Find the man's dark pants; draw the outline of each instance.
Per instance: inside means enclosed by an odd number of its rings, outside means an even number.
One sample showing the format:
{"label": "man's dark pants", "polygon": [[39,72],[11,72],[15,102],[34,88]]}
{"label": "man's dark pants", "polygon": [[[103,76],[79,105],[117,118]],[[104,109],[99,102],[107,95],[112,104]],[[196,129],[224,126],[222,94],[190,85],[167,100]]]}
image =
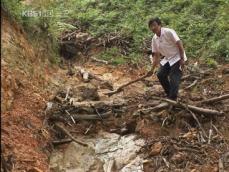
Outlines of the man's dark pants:
{"label": "man's dark pants", "polygon": [[168,62],[163,66],[161,64],[159,71],[158,70],[157,76],[169,99],[176,100],[177,98],[179,87],[179,86],[181,79],[182,75],[182,71],[179,69],[180,67],[179,61],[177,62],[171,66],[170,66]]}

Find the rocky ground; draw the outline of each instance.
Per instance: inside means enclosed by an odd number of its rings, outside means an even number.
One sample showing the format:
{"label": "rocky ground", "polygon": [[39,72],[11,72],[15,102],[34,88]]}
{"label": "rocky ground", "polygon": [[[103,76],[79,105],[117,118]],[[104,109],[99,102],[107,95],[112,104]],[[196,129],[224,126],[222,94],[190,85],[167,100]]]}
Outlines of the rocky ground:
{"label": "rocky ground", "polygon": [[[106,93],[111,91],[111,84],[114,89],[123,84],[144,74],[144,71],[136,71],[128,67],[117,68],[110,66],[89,63],[82,67],[75,67],[75,72],[69,79],[64,88],[59,91],[56,96],[51,101],[53,106],[48,113],[49,118],[47,127],[53,127],[55,133],[53,136],[54,140],[55,150],[51,157],[50,166],[51,170],[56,171],[66,170],[87,171],[202,171],[220,171],[228,169],[228,108],[228,82],[227,65],[213,74],[212,71],[206,70],[204,66],[189,65],[191,68],[186,71],[181,87],[179,101],[191,105],[214,111],[216,114],[201,113],[193,111],[188,108],[177,106],[171,109],[167,108],[154,108],[162,105],[164,96],[163,91],[155,76],[129,86],[120,93],[107,97]],[[202,101],[222,95],[226,95],[224,100],[203,103]],[[73,137],[88,145],[89,149],[75,142],[69,143]],[[58,122],[65,130],[54,127]],[[84,78],[86,72],[88,76],[97,76],[97,78]],[[82,152],[77,153],[71,153],[80,149]],[[72,159],[73,154],[80,157]],[[91,158],[90,163],[84,163]],[[110,84],[104,84],[107,80]]]}

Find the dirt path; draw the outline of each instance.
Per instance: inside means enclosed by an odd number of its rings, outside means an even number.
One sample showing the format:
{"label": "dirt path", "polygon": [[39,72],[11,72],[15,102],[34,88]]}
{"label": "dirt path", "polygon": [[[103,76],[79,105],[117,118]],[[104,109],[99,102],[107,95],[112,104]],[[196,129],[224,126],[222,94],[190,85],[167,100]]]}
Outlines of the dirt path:
{"label": "dirt path", "polygon": [[[143,116],[133,117],[134,112],[147,104],[152,104],[145,107],[153,106],[159,103],[151,99],[152,96],[163,96],[163,91],[155,76],[144,81],[129,86],[122,92],[109,98],[103,94],[109,89],[100,87],[101,83],[92,79],[89,83],[99,88],[98,90],[100,100],[109,100],[117,98],[122,98],[128,101],[126,107],[112,108],[113,115],[108,118],[101,121],[77,121],[75,125],[69,118],[69,123],[75,127],[64,125],[75,137],[92,144],[89,151],[88,148],[81,153],[87,157],[87,153],[92,157],[98,157],[96,150],[99,145],[97,140],[108,138],[110,133],[115,133],[118,135],[112,137],[122,137],[127,138],[133,135],[138,138],[143,138],[145,142],[133,157],[127,160],[125,164],[120,165],[120,160],[113,155],[110,155],[117,164],[108,168],[112,171],[130,171],[135,168],[141,171],[180,171],[184,170],[189,171],[215,171],[219,170],[219,159],[227,155],[228,147],[228,130],[227,121],[229,121],[228,116],[218,117],[210,117],[198,116],[200,122],[208,135],[212,127],[213,134],[210,142],[201,140],[200,136],[202,136],[201,131],[196,122],[192,117],[185,116],[188,112],[177,109],[171,111],[165,110]],[[129,68],[98,65],[88,63],[83,67],[88,71],[105,80],[110,80],[115,88],[133,79],[144,73],[143,71],[131,71]],[[82,170],[85,166],[82,164],[76,164],[71,160],[71,152],[80,148],[76,148],[73,143],[68,145],[59,146],[57,153],[53,158],[50,165],[57,171],[63,168],[74,169],[78,166],[82,166],[78,170]],[[225,81],[223,86],[213,90],[211,85],[206,84],[205,89],[210,90],[212,95],[218,95],[218,89],[227,91],[227,75],[219,76],[220,72],[213,76]],[[106,163],[107,161],[100,157],[98,160],[100,165],[95,167],[93,164],[89,167],[90,171],[109,171]],[[191,99],[202,87],[195,91],[181,91],[180,96],[184,100]],[[67,86],[74,87],[76,79],[79,84],[83,82],[80,76],[76,74],[68,80]],[[211,107],[218,110],[223,108],[227,114],[228,100],[224,100],[224,104],[218,103]],[[117,144],[116,144],[105,149],[113,150],[118,151]],[[227,159],[223,162],[225,170],[227,168]],[[70,160],[61,160],[61,155]],[[208,82],[208,78],[205,78],[203,82]],[[74,110],[69,110],[70,114],[74,113]],[[186,87],[185,82],[181,89]],[[85,112],[77,111],[79,114]],[[215,124],[213,129],[211,124]],[[109,156],[109,152],[104,155]],[[59,157],[58,161],[55,156]],[[205,96],[201,94],[198,96]],[[59,137],[53,136],[57,139]],[[61,165],[64,161],[66,163]],[[70,96],[74,97],[74,94]],[[58,114],[58,110],[55,112]],[[122,155],[125,157],[125,153]]]}

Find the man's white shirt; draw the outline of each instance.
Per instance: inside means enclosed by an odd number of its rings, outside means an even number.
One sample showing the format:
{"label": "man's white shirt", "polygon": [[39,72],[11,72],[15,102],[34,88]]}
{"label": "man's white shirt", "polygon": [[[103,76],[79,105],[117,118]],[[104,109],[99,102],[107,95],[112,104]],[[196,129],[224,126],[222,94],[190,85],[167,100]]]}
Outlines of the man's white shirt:
{"label": "man's white shirt", "polygon": [[[163,67],[168,61],[170,65],[171,66],[180,60],[180,53],[178,48],[176,44],[176,42],[180,40],[180,39],[174,30],[172,29],[161,27],[161,33],[160,37],[159,37],[155,34],[152,39],[152,52],[158,52],[165,57],[160,61],[160,63]],[[186,53],[184,51],[184,61],[188,60],[187,59]]]}

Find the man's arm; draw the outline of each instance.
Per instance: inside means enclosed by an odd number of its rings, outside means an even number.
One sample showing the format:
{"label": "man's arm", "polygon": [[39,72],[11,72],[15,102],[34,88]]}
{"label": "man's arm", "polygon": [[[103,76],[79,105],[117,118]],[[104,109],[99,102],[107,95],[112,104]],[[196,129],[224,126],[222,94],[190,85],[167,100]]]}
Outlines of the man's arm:
{"label": "man's arm", "polygon": [[180,40],[176,42],[177,47],[178,47],[181,59],[185,60],[184,59],[184,50],[183,45],[181,41],[182,40]]}
{"label": "man's arm", "polygon": [[152,66],[153,70],[159,63],[160,59],[160,53],[158,52],[154,52],[153,62]]}
{"label": "man's arm", "polygon": [[152,42],[152,58],[153,56],[152,69],[153,69],[157,66],[160,60],[160,53],[157,46],[156,41],[153,37]]}
{"label": "man's arm", "polygon": [[176,44],[179,50],[181,60],[180,61],[180,65],[182,70],[184,67],[184,50],[183,45],[181,41],[182,40],[180,40],[176,42]]}
{"label": "man's arm", "polygon": [[148,77],[154,74],[154,71],[159,62],[160,58],[160,53],[158,52],[152,52],[152,58],[153,56],[151,63],[152,61],[152,68],[151,69],[147,74]]}
{"label": "man's arm", "polygon": [[174,43],[175,43],[179,50],[181,60],[180,61],[181,70],[183,69],[184,65],[184,50],[182,42],[175,31],[172,29],[171,28],[169,32],[167,32],[168,35]]}

